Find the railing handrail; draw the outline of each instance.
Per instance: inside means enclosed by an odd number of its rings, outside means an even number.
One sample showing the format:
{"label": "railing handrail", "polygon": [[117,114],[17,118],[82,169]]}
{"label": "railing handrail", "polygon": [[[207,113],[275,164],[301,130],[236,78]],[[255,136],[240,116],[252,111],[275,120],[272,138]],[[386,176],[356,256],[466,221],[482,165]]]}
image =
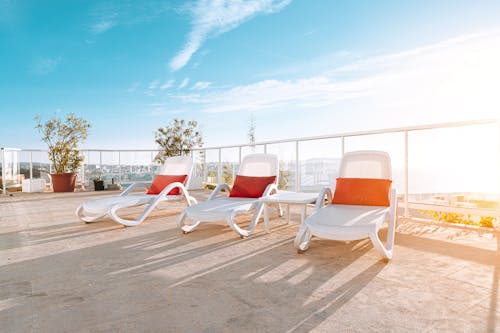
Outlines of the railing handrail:
{"label": "railing handrail", "polygon": [[289,139],[271,140],[258,142],[250,144],[251,143],[238,144],[221,146],[217,146],[194,148],[191,150],[207,150],[214,149],[235,148],[247,146],[254,146],[265,145],[303,141],[307,141],[328,139],[348,137],[372,135],[377,134],[382,134],[417,131],[424,130],[447,128],[481,125],[492,124],[500,124],[500,119],[485,119],[479,120],[454,122],[438,123],[412,126],[388,128],[384,129],[349,132],[315,136],[288,138]]}
{"label": "railing handrail", "polygon": [[[299,137],[283,139],[262,141],[250,144],[251,143],[245,143],[217,146],[199,147],[191,149],[194,151],[232,148],[236,148],[248,146],[255,146],[276,144],[300,141],[307,141],[350,137],[403,132],[408,132],[426,130],[447,128],[493,124],[500,124],[500,119],[489,119],[462,121],[427,124],[411,126],[396,127],[381,129],[361,131],[347,132],[332,134],[328,134],[315,136]],[[92,152],[155,152],[161,150],[160,148],[153,149],[107,149],[83,148],[79,151]],[[21,151],[46,152],[48,149],[30,149],[20,148]],[[17,149],[15,148],[0,148],[3,149]]]}

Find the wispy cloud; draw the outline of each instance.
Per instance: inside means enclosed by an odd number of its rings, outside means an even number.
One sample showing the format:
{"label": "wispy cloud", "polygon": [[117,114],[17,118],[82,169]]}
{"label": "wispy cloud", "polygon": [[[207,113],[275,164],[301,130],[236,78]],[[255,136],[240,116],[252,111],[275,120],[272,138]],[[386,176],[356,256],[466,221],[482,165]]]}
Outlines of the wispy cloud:
{"label": "wispy cloud", "polygon": [[184,78],[182,82],[180,84],[178,88],[179,89],[181,89],[185,87],[189,84],[189,78]]}
{"label": "wispy cloud", "polygon": [[141,82],[139,81],[135,81],[137,82],[133,82],[131,85],[126,91],[129,93],[135,92],[140,86]]}
{"label": "wispy cloud", "polygon": [[90,27],[90,31],[94,34],[99,34],[104,32],[110,29],[116,25],[116,22],[115,22],[111,20],[104,20],[95,23]]}
{"label": "wispy cloud", "polygon": [[212,84],[211,82],[199,81],[198,80],[191,88],[191,90],[202,90],[206,89]]}
{"label": "wispy cloud", "polygon": [[100,2],[90,11],[91,22],[88,26],[88,31],[93,34],[96,35],[103,33],[115,27],[122,25],[133,25],[151,21],[163,14],[166,11],[171,9],[171,5],[163,1],[157,1],[153,0],[145,2],[145,1],[122,0],[118,2]]}
{"label": "wispy cloud", "polygon": [[233,29],[250,19],[259,14],[271,14],[279,11],[291,2],[291,0],[220,0],[216,1],[210,0],[199,0],[195,3],[186,7],[190,15],[192,28],[187,37],[187,41],[182,49],[170,62],[170,68],[174,71],[181,69],[187,64],[193,55],[203,44],[206,39],[215,37]]}
{"label": "wispy cloud", "polygon": [[170,115],[174,115],[184,113],[186,112],[186,110],[180,109],[168,109],[161,107],[151,110],[148,114],[149,116],[154,117],[166,116]]}
{"label": "wispy cloud", "polygon": [[160,81],[159,80],[155,80],[151,82],[150,83],[148,89],[152,90],[157,88],[160,83]]}
{"label": "wispy cloud", "polygon": [[106,2],[102,2],[92,9],[91,16],[91,21],[90,25],[88,29],[92,34],[97,35],[105,32],[117,25],[119,7],[115,4]]}
{"label": "wispy cloud", "polygon": [[394,53],[357,60],[348,65],[330,68],[310,77],[292,80],[282,80],[270,79],[222,90],[197,91],[197,93],[172,96],[184,104],[205,112],[227,112],[273,110],[332,110],[342,108],[349,110],[369,110],[374,113],[387,114],[394,112],[410,116],[414,115],[423,119],[444,120],[475,117],[489,117],[497,114],[500,104],[496,90],[500,83],[500,32],[495,30],[477,34],[465,35],[426,46]]}
{"label": "wispy cloud", "polygon": [[31,71],[33,74],[41,75],[45,75],[50,73],[51,72],[61,63],[62,59],[61,57],[53,57],[55,58],[47,57],[42,57],[35,60],[35,61],[32,66]]}
{"label": "wispy cloud", "polygon": [[175,81],[176,80],[172,79],[167,81],[162,85],[161,85],[160,89],[163,90],[165,90],[173,86],[173,85]]}

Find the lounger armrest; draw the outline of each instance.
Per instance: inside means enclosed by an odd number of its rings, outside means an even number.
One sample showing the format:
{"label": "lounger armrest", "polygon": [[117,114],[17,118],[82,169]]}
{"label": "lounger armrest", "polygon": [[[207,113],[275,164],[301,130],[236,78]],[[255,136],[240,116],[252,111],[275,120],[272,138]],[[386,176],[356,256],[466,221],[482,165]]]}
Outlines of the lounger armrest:
{"label": "lounger armrest", "polygon": [[222,184],[218,184],[216,188],[213,191],[207,200],[211,200],[215,199],[219,192],[220,192],[224,189],[226,191],[227,195],[229,195],[230,189],[229,185],[224,183]]}
{"label": "lounger armrest", "polygon": [[314,210],[315,211],[323,207],[325,196],[327,197],[327,204],[331,203],[332,199],[332,194],[333,192],[331,188],[327,187],[323,187],[319,194],[317,199],[316,202]]}
{"label": "lounger armrest", "polygon": [[172,183],[171,183],[167,186],[159,193],[159,197],[164,197],[168,196],[168,193],[175,188],[177,188],[179,189],[181,194],[187,197],[188,194],[186,189],[183,183],[179,182],[174,182]]}
{"label": "lounger armrest", "polygon": [[261,197],[265,197],[270,195],[273,194],[273,190],[275,195],[278,191],[278,189],[277,184],[273,183],[272,184],[268,184],[266,188]]}
{"label": "lounger armrest", "polygon": [[133,189],[142,187],[146,189],[146,191],[149,187],[149,184],[144,182],[134,182],[126,189],[120,194],[120,196],[124,196],[129,194]]}

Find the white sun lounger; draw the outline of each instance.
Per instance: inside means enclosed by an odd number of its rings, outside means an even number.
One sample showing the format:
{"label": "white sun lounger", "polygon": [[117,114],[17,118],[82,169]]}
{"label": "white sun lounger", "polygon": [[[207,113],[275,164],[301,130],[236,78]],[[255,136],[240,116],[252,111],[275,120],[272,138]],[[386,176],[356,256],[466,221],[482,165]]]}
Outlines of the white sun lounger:
{"label": "white sun lounger", "polygon": [[[100,220],[108,216],[113,220],[125,226],[135,226],[143,222],[160,202],[171,201],[180,201],[185,200],[188,206],[197,203],[196,199],[190,195],[187,189],[191,176],[193,165],[192,158],[187,156],[176,156],[167,158],[160,173],[162,175],[187,175],[186,185],[179,182],[171,183],[158,194],[142,194],[131,193],[134,189],[142,187],[148,189],[148,184],[141,182],[136,182],[132,184],[125,190],[120,195],[88,201],[81,204],[76,211],[76,215],[82,220],[88,223]],[[118,216],[118,210],[124,208],[135,207],[133,206],[146,205],[143,211],[136,220],[125,219]],[[168,194],[173,188],[179,188],[180,195],[170,195]]]}
{"label": "white sun lounger", "polygon": [[[393,254],[393,250],[396,222],[396,192],[394,188],[390,192],[390,206],[371,206],[336,204],[331,204],[334,189],[324,188],[320,194],[313,212],[304,222],[295,238],[294,245],[299,253],[308,249],[312,236],[334,240],[356,240],[366,238],[370,238],[374,246],[384,258],[391,259]],[[339,178],[359,178],[392,179],[390,158],[387,153],[378,151],[358,151],[345,154],[341,160]],[[387,246],[384,246],[379,237],[378,232],[385,222],[388,222]],[[327,196],[328,203],[323,208],[324,196]]]}
{"label": "white sun lounger", "polygon": [[[228,196],[231,188],[226,184],[219,184],[211,194],[207,201],[186,208],[179,218],[178,225],[184,233],[188,233],[194,230],[202,222],[216,222],[225,220],[235,232],[237,232],[242,238],[250,235],[256,226],[263,210],[263,203],[257,198],[225,197],[216,197],[224,189]],[[277,156],[269,154],[253,154],[245,156],[238,171],[238,175],[250,177],[263,177],[276,176],[276,184],[278,180],[278,163]],[[256,211],[247,229],[243,229],[235,223],[234,218],[239,215],[251,212]],[[267,196],[277,191],[277,185],[274,183],[268,185],[262,196]],[[193,222],[190,224],[186,224],[186,218]]]}

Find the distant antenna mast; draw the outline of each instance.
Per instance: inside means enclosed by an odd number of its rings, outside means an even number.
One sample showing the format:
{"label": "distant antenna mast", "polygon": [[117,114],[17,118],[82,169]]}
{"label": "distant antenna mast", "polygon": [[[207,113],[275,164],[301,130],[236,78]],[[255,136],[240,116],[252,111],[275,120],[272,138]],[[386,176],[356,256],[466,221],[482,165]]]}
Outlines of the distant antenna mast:
{"label": "distant antenna mast", "polygon": [[253,113],[250,115],[249,122],[249,127],[247,136],[251,147],[252,151],[255,151],[255,134],[256,122],[256,118],[254,114]]}

